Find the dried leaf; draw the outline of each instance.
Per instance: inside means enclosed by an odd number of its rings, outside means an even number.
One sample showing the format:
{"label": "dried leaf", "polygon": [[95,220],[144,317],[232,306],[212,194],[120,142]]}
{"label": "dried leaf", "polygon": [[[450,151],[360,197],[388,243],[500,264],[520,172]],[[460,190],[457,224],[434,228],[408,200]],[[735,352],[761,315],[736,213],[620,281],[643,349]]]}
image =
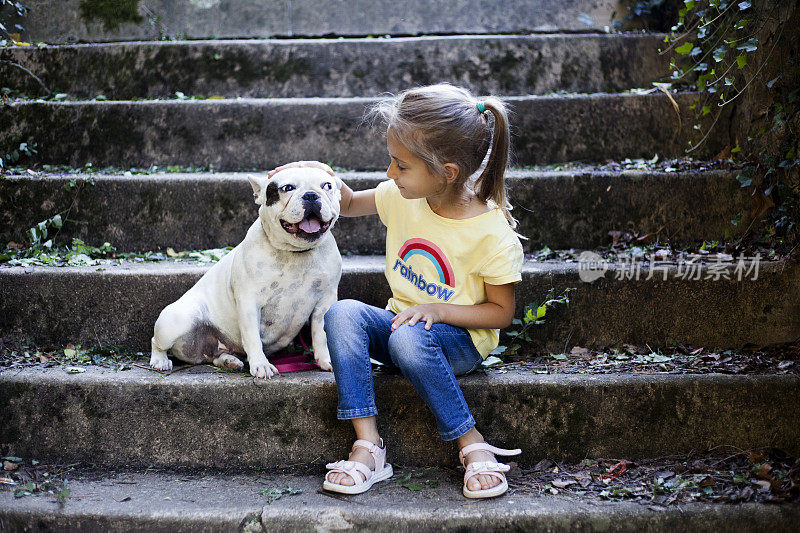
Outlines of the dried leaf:
{"label": "dried leaf", "polygon": [[750,214],[755,218],[759,218],[771,208],[775,205],[772,199],[764,194],[764,191],[760,188],[756,188],[751,195],[750,199],[753,207]]}
{"label": "dried leaf", "polygon": [[577,483],[576,481],[572,480],[556,479],[551,482],[552,485],[560,489],[563,489],[569,486]]}
{"label": "dried leaf", "polygon": [[771,486],[770,482],[763,480],[753,480],[752,483],[758,487],[758,491],[761,492],[770,490]]}

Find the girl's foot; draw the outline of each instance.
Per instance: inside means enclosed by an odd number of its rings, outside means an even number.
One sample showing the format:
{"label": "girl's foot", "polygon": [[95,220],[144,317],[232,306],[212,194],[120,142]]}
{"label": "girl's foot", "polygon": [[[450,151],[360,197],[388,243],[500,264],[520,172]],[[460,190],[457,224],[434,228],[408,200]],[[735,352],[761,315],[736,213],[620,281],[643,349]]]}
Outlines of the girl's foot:
{"label": "girl's foot", "polygon": [[464,482],[462,492],[468,498],[486,498],[498,496],[506,492],[509,487],[504,473],[510,471],[510,466],[496,461],[494,454],[506,456],[516,455],[521,453],[520,449],[509,450],[495,447],[482,440],[460,447],[459,458],[465,469]]}
{"label": "girl's foot", "polygon": [[[362,447],[355,447],[350,453],[347,460],[358,462],[366,465],[369,469],[374,471],[375,467],[375,463],[374,459],[368,450]],[[328,476],[328,480],[332,483],[347,486],[351,486],[356,484],[351,475],[339,472],[335,472]],[[379,444],[379,442],[374,444]]]}
{"label": "girl's foot", "polygon": [[[496,476],[485,474],[477,474],[469,479],[467,482],[467,487],[473,491],[489,489],[500,484],[501,480]],[[466,465],[475,462],[489,461],[496,462],[495,456],[493,453],[481,450],[477,450],[471,452],[466,455]]]}
{"label": "girl's foot", "polygon": [[[342,460],[332,463],[327,463],[326,468],[330,471],[326,474],[323,489],[346,494],[359,494],[368,490],[373,484],[390,478],[393,474],[392,466],[386,462],[386,449],[382,439],[378,439],[380,445],[364,439],[359,439],[353,444],[353,448],[348,460]],[[364,449],[368,453],[369,459],[356,452],[360,449]]]}

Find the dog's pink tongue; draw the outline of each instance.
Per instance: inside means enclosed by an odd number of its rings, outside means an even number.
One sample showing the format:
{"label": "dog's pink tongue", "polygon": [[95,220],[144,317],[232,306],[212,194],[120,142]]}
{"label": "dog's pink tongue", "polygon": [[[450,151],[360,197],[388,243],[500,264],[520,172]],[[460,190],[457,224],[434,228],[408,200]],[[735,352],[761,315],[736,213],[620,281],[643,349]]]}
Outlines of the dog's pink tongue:
{"label": "dog's pink tongue", "polygon": [[321,225],[319,221],[315,218],[307,218],[302,220],[299,224],[299,228],[303,231],[307,233],[314,233],[320,230]]}

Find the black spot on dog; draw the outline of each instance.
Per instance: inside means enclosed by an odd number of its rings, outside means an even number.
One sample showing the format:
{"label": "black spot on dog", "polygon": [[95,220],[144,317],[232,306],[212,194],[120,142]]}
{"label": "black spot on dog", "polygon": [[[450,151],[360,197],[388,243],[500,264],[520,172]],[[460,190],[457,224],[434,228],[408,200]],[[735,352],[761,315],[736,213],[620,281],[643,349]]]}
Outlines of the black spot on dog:
{"label": "black spot on dog", "polygon": [[265,201],[266,205],[271,206],[279,201],[279,192],[277,184],[273,181],[270,181],[266,188],[265,197]]}

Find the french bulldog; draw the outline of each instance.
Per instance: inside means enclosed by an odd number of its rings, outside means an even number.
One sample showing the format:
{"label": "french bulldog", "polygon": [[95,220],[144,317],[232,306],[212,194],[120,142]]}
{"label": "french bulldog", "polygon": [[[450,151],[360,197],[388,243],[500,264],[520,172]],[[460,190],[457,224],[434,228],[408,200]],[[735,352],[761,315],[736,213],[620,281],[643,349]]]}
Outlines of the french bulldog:
{"label": "french bulldog", "polygon": [[164,308],[154,326],[150,367],[169,371],[172,367],[167,351],[180,360],[191,363],[210,362],[217,367],[241,370],[244,364],[237,355],[246,354],[251,376],[264,379],[279,373],[266,357],[286,347],[310,319],[313,349],[316,362],[324,370],[332,370],[323,323],[324,314],[337,299],[337,290],[341,275],[341,257],[331,231],[339,215],[342,181],[321,168],[304,167],[281,170],[270,177],[248,175],[255,201],[259,205],[258,218],[249,229],[243,241],[211,268],[178,300]]}

